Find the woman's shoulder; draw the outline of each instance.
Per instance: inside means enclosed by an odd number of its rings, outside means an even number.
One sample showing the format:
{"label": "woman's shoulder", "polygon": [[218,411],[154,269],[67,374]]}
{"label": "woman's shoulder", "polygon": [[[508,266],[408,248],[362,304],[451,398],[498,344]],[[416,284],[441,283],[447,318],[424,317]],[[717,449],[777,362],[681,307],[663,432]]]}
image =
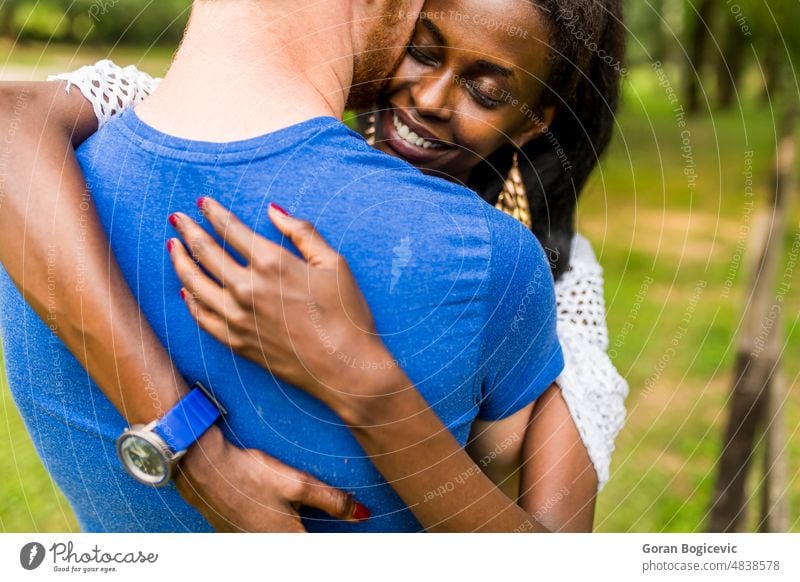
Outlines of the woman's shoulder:
{"label": "woman's shoulder", "polygon": [[570,270],[576,270],[585,272],[590,271],[598,274],[602,274],[602,267],[598,260],[592,245],[588,239],[579,233],[575,233],[571,243],[570,266]]}
{"label": "woman's shoulder", "polygon": [[132,106],[136,105],[155,90],[161,82],[161,78],[155,78],[133,65],[121,67],[110,60],[104,59],[92,65],[88,65],[73,71],[50,76],[48,81],[62,81],[66,83],[66,91],[69,92],[74,85],[92,105],[100,127],[115,115]]}

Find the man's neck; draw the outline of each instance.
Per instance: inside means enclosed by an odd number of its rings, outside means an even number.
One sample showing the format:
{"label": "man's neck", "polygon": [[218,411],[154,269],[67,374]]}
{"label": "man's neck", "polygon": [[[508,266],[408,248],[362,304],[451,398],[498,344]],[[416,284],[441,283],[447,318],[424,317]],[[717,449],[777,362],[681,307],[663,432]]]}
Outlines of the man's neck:
{"label": "man's neck", "polygon": [[[318,116],[342,117],[353,72],[352,44],[346,18],[326,16],[324,4],[316,3],[316,10],[288,9],[267,2],[227,1],[196,2],[184,40],[160,88],[136,109],[142,120],[159,130],[174,136],[201,141],[226,142],[246,139],[266,134]],[[331,27],[339,21],[343,25]]]}

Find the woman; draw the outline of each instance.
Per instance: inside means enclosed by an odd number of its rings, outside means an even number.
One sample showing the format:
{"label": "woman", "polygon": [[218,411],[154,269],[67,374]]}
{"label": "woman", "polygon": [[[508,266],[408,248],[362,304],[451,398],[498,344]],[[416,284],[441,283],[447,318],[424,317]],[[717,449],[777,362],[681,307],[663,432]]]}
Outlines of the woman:
{"label": "woman", "polygon": [[[533,19],[527,5],[511,11],[521,31],[534,31],[533,39],[510,35],[505,28],[492,25],[510,16],[508,10],[485,8],[482,18],[471,22],[489,31],[484,35],[464,34],[466,15],[455,14],[445,2],[431,1],[419,24],[407,56],[376,110],[374,141],[380,149],[410,161],[425,171],[467,184],[483,196],[528,224],[549,252],[554,273],[559,278],[560,324],[559,331],[567,356],[567,369],[558,382],[597,472],[596,488],[606,482],[613,439],[622,421],[625,386],[602,352],[605,342],[600,271],[585,240],[573,237],[572,226],[576,199],[600,153],[607,146],[616,102],[619,71],[601,58],[600,51],[620,61],[622,46],[619,3],[542,2]],[[103,62],[93,69],[61,77],[78,86],[93,103],[100,123],[128,104],[136,102],[156,84],[132,69],[122,72]],[[559,395],[550,393],[540,400],[530,431],[552,422],[556,415],[540,413],[551,402],[557,408]],[[570,32],[575,29],[592,31],[588,38],[599,38],[594,47]],[[536,484],[524,482],[520,503],[525,504],[526,492]],[[593,384],[600,374],[607,377],[598,390]],[[554,48],[537,39],[551,38]],[[476,423],[473,431],[491,430]],[[525,456],[536,466],[536,455]]]}

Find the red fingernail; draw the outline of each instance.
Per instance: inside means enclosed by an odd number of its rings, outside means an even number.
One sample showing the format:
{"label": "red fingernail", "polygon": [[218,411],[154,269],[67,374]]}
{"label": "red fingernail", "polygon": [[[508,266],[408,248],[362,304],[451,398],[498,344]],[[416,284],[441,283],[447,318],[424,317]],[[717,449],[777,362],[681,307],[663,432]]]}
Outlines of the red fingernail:
{"label": "red fingernail", "polygon": [[180,291],[180,293],[181,299],[185,301],[186,299],[186,293],[184,289],[182,288]]}
{"label": "red fingernail", "polygon": [[174,241],[171,239],[169,239],[166,244],[166,246],[169,254],[170,253],[171,253],[173,249],[174,245]]}
{"label": "red fingernail", "polygon": [[206,198],[205,197],[201,197],[197,199],[197,205],[200,210],[202,210],[205,203]]}
{"label": "red fingernail", "polygon": [[178,215],[173,213],[169,216],[169,220],[170,224],[174,227],[177,227],[179,220]]}
{"label": "red fingernail", "polygon": [[281,213],[286,216],[289,216],[289,213],[279,205],[271,201],[270,206]]}
{"label": "red fingernail", "polygon": [[362,521],[370,518],[372,514],[367,507],[360,503],[356,502],[352,517],[357,520]]}

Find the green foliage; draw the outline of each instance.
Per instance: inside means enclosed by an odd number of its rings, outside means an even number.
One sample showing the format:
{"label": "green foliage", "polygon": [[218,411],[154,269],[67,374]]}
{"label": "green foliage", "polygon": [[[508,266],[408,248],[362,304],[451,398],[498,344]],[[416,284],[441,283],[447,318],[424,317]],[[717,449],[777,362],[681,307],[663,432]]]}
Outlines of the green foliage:
{"label": "green foliage", "polygon": [[179,40],[187,19],[191,0],[6,0],[0,5],[5,17],[5,22],[0,21],[5,30],[0,29],[0,33],[19,39],[62,40],[93,44],[106,44],[115,43],[145,45],[168,43],[173,44]]}

